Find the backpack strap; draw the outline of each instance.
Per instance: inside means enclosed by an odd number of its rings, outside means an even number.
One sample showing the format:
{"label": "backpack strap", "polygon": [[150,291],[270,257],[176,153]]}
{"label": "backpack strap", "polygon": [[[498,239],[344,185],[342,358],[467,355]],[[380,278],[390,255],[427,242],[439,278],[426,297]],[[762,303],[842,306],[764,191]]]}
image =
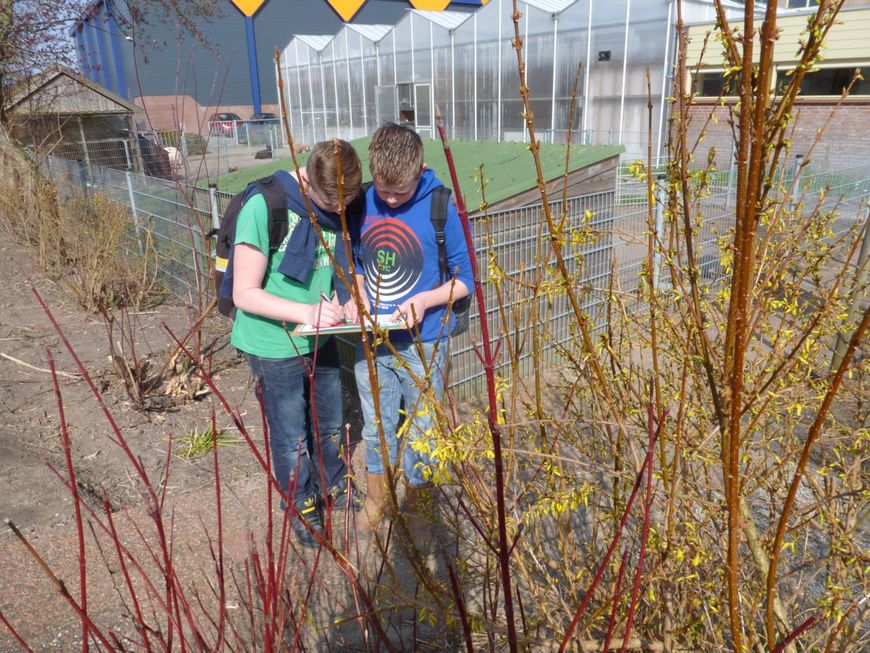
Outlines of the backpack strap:
{"label": "backpack strap", "polygon": [[447,218],[447,211],[451,190],[443,186],[439,186],[434,189],[431,195],[431,202],[430,219],[435,231],[436,242],[438,246],[438,255],[440,275],[442,283],[447,281],[451,277],[448,267],[446,246],[445,229]]}
{"label": "backpack strap", "polygon": [[274,175],[254,181],[250,184],[245,196],[246,199],[255,192],[262,194],[266,203],[269,212],[268,219],[269,247],[271,251],[277,249],[282,243],[288,232],[288,203],[285,191],[281,184]]}

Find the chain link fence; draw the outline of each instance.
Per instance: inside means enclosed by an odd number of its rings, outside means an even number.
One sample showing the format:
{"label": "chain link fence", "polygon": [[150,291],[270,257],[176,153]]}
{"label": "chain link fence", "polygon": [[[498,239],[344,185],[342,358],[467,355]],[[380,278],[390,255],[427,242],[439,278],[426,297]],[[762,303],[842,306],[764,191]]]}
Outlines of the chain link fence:
{"label": "chain link fence", "polygon": [[[161,273],[173,293],[185,303],[208,302],[215,294],[210,280],[212,243],[206,236],[224,211],[232,196],[212,188],[205,189],[116,167],[95,164],[95,158],[72,160],[50,155],[43,164],[47,174],[57,181],[62,192],[101,192],[129,209],[140,250],[150,246],[159,256]],[[566,295],[556,291],[559,282],[547,244],[550,235],[541,203],[473,217],[474,238],[491,329],[519,363],[520,373],[527,373],[533,364],[532,345],[523,327],[531,317],[544,326],[543,359],[556,359],[558,349],[573,339],[576,321]],[[568,272],[575,276],[575,289],[593,332],[607,326],[607,294],[617,293],[628,310],[643,310],[639,290],[644,270],[650,224],[659,235],[665,233],[663,167],[654,167],[656,201],[649,207],[646,183],[629,174],[627,162],[622,168],[613,190],[552,202],[550,208],[555,220],[565,220],[567,231],[562,243]],[[836,211],[835,236],[866,222],[870,205],[870,161],[832,171],[822,171],[796,160],[784,168],[782,183],[799,189],[795,201]],[[735,174],[727,168],[710,177],[709,192],[700,201],[696,213],[705,217],[696,235],[702,277],[712,281],[722,276],[718,238],[734,226]],[[469,331],[451,341],[450,367],[451,388],[459,400],[479,393],[485,376],[473,343],[480,333],[477,306],[473,301]],[[529,286],[539,275],[554,292],[543,292],[534,302]],[[346,340],[341,362],[348,371],[353,367],[352,343]],[[657,256],[652,274],[660,275],[663,265]],[[510,364],[504,354],[500,370]]]}

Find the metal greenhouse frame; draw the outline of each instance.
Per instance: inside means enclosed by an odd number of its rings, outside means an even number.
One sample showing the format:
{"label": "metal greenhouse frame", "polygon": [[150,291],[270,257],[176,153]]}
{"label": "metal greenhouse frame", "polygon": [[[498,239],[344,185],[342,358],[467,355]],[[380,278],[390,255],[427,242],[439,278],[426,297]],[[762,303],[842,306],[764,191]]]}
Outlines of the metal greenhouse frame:
{"label": "metal greenhouse frame", "polygon": [[[334,136],[352,139],[369,133],[386,120],[412,125],[424,138],[434,137],[434,111],[439,108],[453,139],[528,141],[519,89],[511,0],[492,0],[473,13],[410,10],[395,26],[346,24],[334,37],[297,35],[283,51],[282,64],[292,128],[296,136],[308,143]],[[565,142],[570,126],[576,143],[624,144],[628,157],[643,156],[651,136],[655,153],[659,155],[666,130],[667,107],[674,54],[675,0],[526,0],[518,3],[527,83],[531,93],[536,130],[544,141]],[[709,20],[712,7],[708,0],[684,0],[683,21]],[[575,106],[575,123],[569,126],[574,80],[579,67],[581,75]],[[647,103],[653,103],[652,134],[648,133]]]}

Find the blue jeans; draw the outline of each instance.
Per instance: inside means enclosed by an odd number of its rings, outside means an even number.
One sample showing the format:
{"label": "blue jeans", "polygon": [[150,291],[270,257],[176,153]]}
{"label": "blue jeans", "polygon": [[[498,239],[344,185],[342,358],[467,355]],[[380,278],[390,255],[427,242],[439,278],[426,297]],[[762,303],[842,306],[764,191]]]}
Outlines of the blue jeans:
{"label": "blue jeans", "polygon": [[315,353],[281,359],[264,358],[245,353],[246,358],[253,375],[258,381],[258,395],[261,399],[270,434],[269,438],[273,472],[285,496],[295,487],[295,495],[290,497],[297,505],[328,490],[345,488],[347,472],[345,463],[340,454],[337,440],[342,426],[343,408],[339,360],[335,340],[331,338],[316,354],[313,404],[307,370],[314,362]]}
{"label": "blue jeans", "polygon": [[[400,414],[400,404],[404,399],[405,421],[402,434],[406,439],[402,462],[408,483],[412,486],[420,486],[430,482],[432,458],[424,451],[415,451],[413,444],[421,439],[429,440],[427,450],[432,451],[433,439],[426,434],[434,425],[433,415],[427,404],[425,393],[417,386],[411,373],[423,381],[439,402],[443,394],[446,344],[422,343],[424,360],[420,360],[419,343],[394,343],[400,359],[393,355],[385,345],[380,345],[374,352],[380,402],[380,411],[389,463],[395,465],[398,457],[399,443],[398,431]],[[365,424],[363,430],[367,470],[371,474],[384,474],[384,467],[374,408],[371,383],[361,341],[357,347],[354,370]]]}

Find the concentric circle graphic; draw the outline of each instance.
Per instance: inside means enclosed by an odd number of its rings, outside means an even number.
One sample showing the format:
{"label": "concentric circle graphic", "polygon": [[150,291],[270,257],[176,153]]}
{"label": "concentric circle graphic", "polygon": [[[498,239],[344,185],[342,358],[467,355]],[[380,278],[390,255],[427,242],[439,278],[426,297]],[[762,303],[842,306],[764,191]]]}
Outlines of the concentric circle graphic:
{"label": "concentric circle graphic", "polygon": [[380,303],[394,303],[412,290],[420,277],[423,265],[423,254],[420,242],[416,235],[404,222],[391,218],[380,219],[362,234],[363,265],[369,296],[378,298]]}

